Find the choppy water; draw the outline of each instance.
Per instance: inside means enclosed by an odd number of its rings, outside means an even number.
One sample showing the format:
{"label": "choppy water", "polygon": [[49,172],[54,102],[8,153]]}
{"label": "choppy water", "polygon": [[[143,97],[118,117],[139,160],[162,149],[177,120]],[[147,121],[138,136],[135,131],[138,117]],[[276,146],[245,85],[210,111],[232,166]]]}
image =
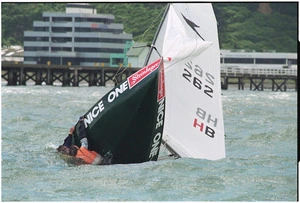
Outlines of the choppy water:
{"label": "choppy water", "polygon": [[69,129],[77,120],[79,116],[86,112],[100,97],[110,89],[101,87],[66,87],[44,86],[22,86],[12,87],[2,86],[2,201],[130,201],[205,201],[209,200],[218,201],[297,201],[297,93],[293,91],[289,92],[275,92],[267,91],[261,92],[244,90],[244,91],[223,90],[223,104],[226,135],[226,148],[227,158],[217,161],[212,161],[182,158],[177,160],[165,160],[140,164],[99,166],[68,166],[57,154],[55,148],[62,143]]}

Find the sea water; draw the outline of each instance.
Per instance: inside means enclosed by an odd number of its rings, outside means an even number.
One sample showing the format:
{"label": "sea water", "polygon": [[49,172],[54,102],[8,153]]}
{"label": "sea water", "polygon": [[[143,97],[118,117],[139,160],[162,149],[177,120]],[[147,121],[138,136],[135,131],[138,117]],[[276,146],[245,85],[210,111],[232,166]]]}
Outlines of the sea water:
{"label": "sea water", "polygon": [[237,90],[222,91],[223,108],[226,137],[226,158],[216,161],[182,158],[176,160],[170,159],[139,164],[96,166],[89,165],[75,166],[69,165],[61,159],[56,151],[56,147],[61,144],[68,133],[70,127],[76,123],[79,116],[83,114],[110,89],[106,87],[70,87],[48,86],[2,86],[1,92],[2,100],[2,189],[2,201],[293,201],[297,200],[297,92],[291,90],[284,92]]}

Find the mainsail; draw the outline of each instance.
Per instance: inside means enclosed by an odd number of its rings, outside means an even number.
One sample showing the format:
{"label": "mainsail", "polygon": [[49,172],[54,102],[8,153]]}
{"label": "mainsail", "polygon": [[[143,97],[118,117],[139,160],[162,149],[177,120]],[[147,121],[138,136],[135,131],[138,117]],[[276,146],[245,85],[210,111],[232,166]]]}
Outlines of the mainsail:
{"label": "mainsail", "polygon": [[167,147],[181,157],[200,158],[212,160],[220,159],[225,157],[225,142],[224,127],[221,94],[220,69],[220,56],[217,27],[217,24],[213,10],[212,5],[204,3],[174,3],[169,6],[167,11],[154,40],[153,45],[158,51],[151,50],[147,60],[146,64],[158,58],[160,53],[165,59],[166,110],[163,139]]}

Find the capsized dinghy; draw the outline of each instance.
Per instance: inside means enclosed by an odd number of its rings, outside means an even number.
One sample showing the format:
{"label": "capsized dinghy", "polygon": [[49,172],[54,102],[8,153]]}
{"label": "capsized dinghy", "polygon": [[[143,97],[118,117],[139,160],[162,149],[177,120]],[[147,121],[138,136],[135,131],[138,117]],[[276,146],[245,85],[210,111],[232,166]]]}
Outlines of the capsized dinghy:
{"label": "capsized dinghy", "polygon": [[215,160],[225,158],[225,141],[221,94],[220,71],[220,55],[216,20],[211,4],[195,3],[176,4],[169,4],[152,45],[157,51],[150,50],[145,67],[133,75],[109,92],[92,107],[85,115],[85,124],[89,141],[89,148],[104,156],[108,154],[113,154],[113,163],[117,164],[138,163],[158,159],[160,145],[162,140],[170,151],[180,157],[197,158]]}
{"label": "capsized dinghy", "polygon": [[[89,150],[93,150],[103,156],[109,154],[113,156],[112,163],[117,164],[137,163],[157,160],[163,132],[165,104],[163,60],[160,59],[139,70],[109,92],[92,107],[86,112],[84,121],[89,142]],[[76,145],[80,146],[78,139]],[[74,136],[78,136],[76,132]]]}

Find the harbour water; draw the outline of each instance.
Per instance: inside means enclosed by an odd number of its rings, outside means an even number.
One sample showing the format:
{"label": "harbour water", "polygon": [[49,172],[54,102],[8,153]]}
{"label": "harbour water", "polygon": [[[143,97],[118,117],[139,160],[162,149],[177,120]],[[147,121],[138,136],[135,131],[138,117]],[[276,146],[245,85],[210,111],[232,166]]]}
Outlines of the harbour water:
{"label": "harbour water", "polygon": [[2,141],[2,201],[297,201],[297,93],[293,90],[286,92],[235,90],[223,91],[223,106],[226,137],[226,159],[215,161],[182,158],[177,160],[169,159],[139,164],[99,166],[84,165],[80,166],[72,166],[63,161],[56,152],[56,147],[61,144],[68,132],[70,127],[75,124],[79,116],[83,114],[103,95],[110,89],[106,87],[70,87],[48,86],[2,86],[1,92],[2,122],[2,129],[1,133]]}

